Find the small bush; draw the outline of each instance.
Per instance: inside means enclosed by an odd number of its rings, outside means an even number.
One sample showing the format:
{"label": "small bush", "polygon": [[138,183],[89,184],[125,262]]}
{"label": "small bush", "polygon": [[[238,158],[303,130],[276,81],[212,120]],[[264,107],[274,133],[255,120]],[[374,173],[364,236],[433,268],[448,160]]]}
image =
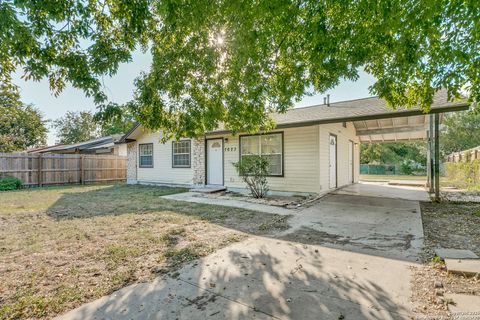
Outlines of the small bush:
{"label": "small bush", "polygon": [[21,188],[23,184],[22,180],[19,179],[14,177],[3,177],[5,178],[0,178],[0,191],[4,191],[20,189]]}
{"label": "small bush", "polygon": [[450,184],[458,188],[477,189],[480,182],[480,160],[474,160],[474,161],[451,163],[445,163],[445,175]]}
{"label": "small bush", "polygon": [[245,157],[244,157],[238,162],[233,164],[237,170],[242,179],[248,186],[253,197],[258,198],[263,198],[266,196],[269,189],[267,179],[269,164],[268,160],[262,157],[255,155],[250,155]]}

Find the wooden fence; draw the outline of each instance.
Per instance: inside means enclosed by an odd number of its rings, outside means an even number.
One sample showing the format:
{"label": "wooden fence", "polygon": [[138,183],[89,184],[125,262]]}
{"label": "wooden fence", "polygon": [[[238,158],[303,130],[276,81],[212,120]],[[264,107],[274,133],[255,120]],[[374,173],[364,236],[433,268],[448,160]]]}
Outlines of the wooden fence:
{"label": "wooden fence", "polygon": [[9,153],[0,153],[0,177],[9,176],[16,177],[22,180],[25,186],[36,186],[62,184],[78,184],[126,180],[127,162],[127,157],[111,155],[92,155],[70,154],[47,154]]}
{"label": "wooden fence", "polygon": [[446,162],[468,162],[480,159],[480,146],[478,147],[458,152],[453,153],[447,156],[446,157]]}

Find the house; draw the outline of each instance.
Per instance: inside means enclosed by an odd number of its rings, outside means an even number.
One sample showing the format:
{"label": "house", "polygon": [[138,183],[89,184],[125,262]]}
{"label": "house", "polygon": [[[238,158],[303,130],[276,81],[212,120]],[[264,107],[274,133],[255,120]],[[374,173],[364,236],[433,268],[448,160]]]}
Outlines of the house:
{"label": "house", "polygon": [[245,185],[237,173],[232,163],[239,161],[244,155],[257,154],[267,157],[270,162],[270,174],[268,178],[270,189],[275,192],[312,193],[321,194],[333,189],[357,182],[359,178],[359,166],[360,144],[387,141],[410,141],[427,139],[427,133],[433,114],[441,115],[445,112],[465,110],[470,106],[466,100],[448,102],[446,91],[441,90],[435,95],[430,114],[425,114],[418,108],[405,109],[401,108],[395,109],[388,108],[385,101],[377,97],[373,97],[292,109],[283,114],[273,114],[277,127],[269,132],[233,135],[227,130],[219,129],[205,134],[198,138],[189,138],[161,143],[162,132],[152,132],[137,124],[119,141],[127,144],[128,164],[127,183],[180,185],[185,186],[206,185],[223,186],[229,189],[244,189]]}
{"label": "house", "polygon": [[94,139],[78,143],[72,144],[59,144],[52,146],[33,149],[25,151],[28,153],[47,153],[70,154],[105,154],[125,156],[127,155],[127,148],[126,144],[122,143],[118,143],[124,134],[117,134],[115,135],[107,136]]}

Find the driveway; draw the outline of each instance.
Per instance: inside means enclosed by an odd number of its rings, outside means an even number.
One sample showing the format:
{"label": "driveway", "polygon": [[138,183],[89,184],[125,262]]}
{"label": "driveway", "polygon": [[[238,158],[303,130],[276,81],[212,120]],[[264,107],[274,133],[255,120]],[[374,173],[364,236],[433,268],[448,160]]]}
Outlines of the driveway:
{"label": "driveway", "polygon": [[289,221],[292,228],[284,232],[283,239],[305,243],[316,244],[358,252],[411,261],[418,261],[423,245],[423,229],[419,201],[429,199],[424,189],[415,187],[403,187],[377,183],[359,183],[338,190],[327,195],[313,205],[293,216]]}
{"label": "driveway", "polygon": [[258,237],[252,237],[185,266],[176,274],[158,279],[150,283],[138,284],[124,288],[111,295],[85,305],[62,316],[62,319],[251,319],[410,319],[410,288],[409,263],[400,261],[328,248]]}
{"label": "driveway", "polygon": [[289,221],[292,227],[277,238],[253,237],[220,250],[211,255],[187,265],[174,274],[158,278],[154,282],[132,285],[63,315],[61,319],[300,319],[411,319],[412,313],[410,282],[410,270],[422,247],[423,234],[418,200],[425,195],[422,190],[408,189],[404,192],[387,189],[375,184],[359,184],[344,188],[326,196],[311,206],[294,214]]}

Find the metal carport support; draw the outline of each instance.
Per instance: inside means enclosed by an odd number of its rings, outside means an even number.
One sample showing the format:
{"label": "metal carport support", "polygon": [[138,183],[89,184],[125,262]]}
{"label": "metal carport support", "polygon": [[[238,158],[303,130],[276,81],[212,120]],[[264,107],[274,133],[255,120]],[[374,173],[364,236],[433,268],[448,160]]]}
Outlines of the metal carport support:
{"label": "metal carport support", "polygon": [[427,157],[428,161],[427,165],[428,167],[428,184],[430,193],[435,193],[435,201],[440,201],[440,167],[439,144],[439,114],[438,113],[434,114],[429,114],[429,130],[427,131],[428,141],[428,153]]}

